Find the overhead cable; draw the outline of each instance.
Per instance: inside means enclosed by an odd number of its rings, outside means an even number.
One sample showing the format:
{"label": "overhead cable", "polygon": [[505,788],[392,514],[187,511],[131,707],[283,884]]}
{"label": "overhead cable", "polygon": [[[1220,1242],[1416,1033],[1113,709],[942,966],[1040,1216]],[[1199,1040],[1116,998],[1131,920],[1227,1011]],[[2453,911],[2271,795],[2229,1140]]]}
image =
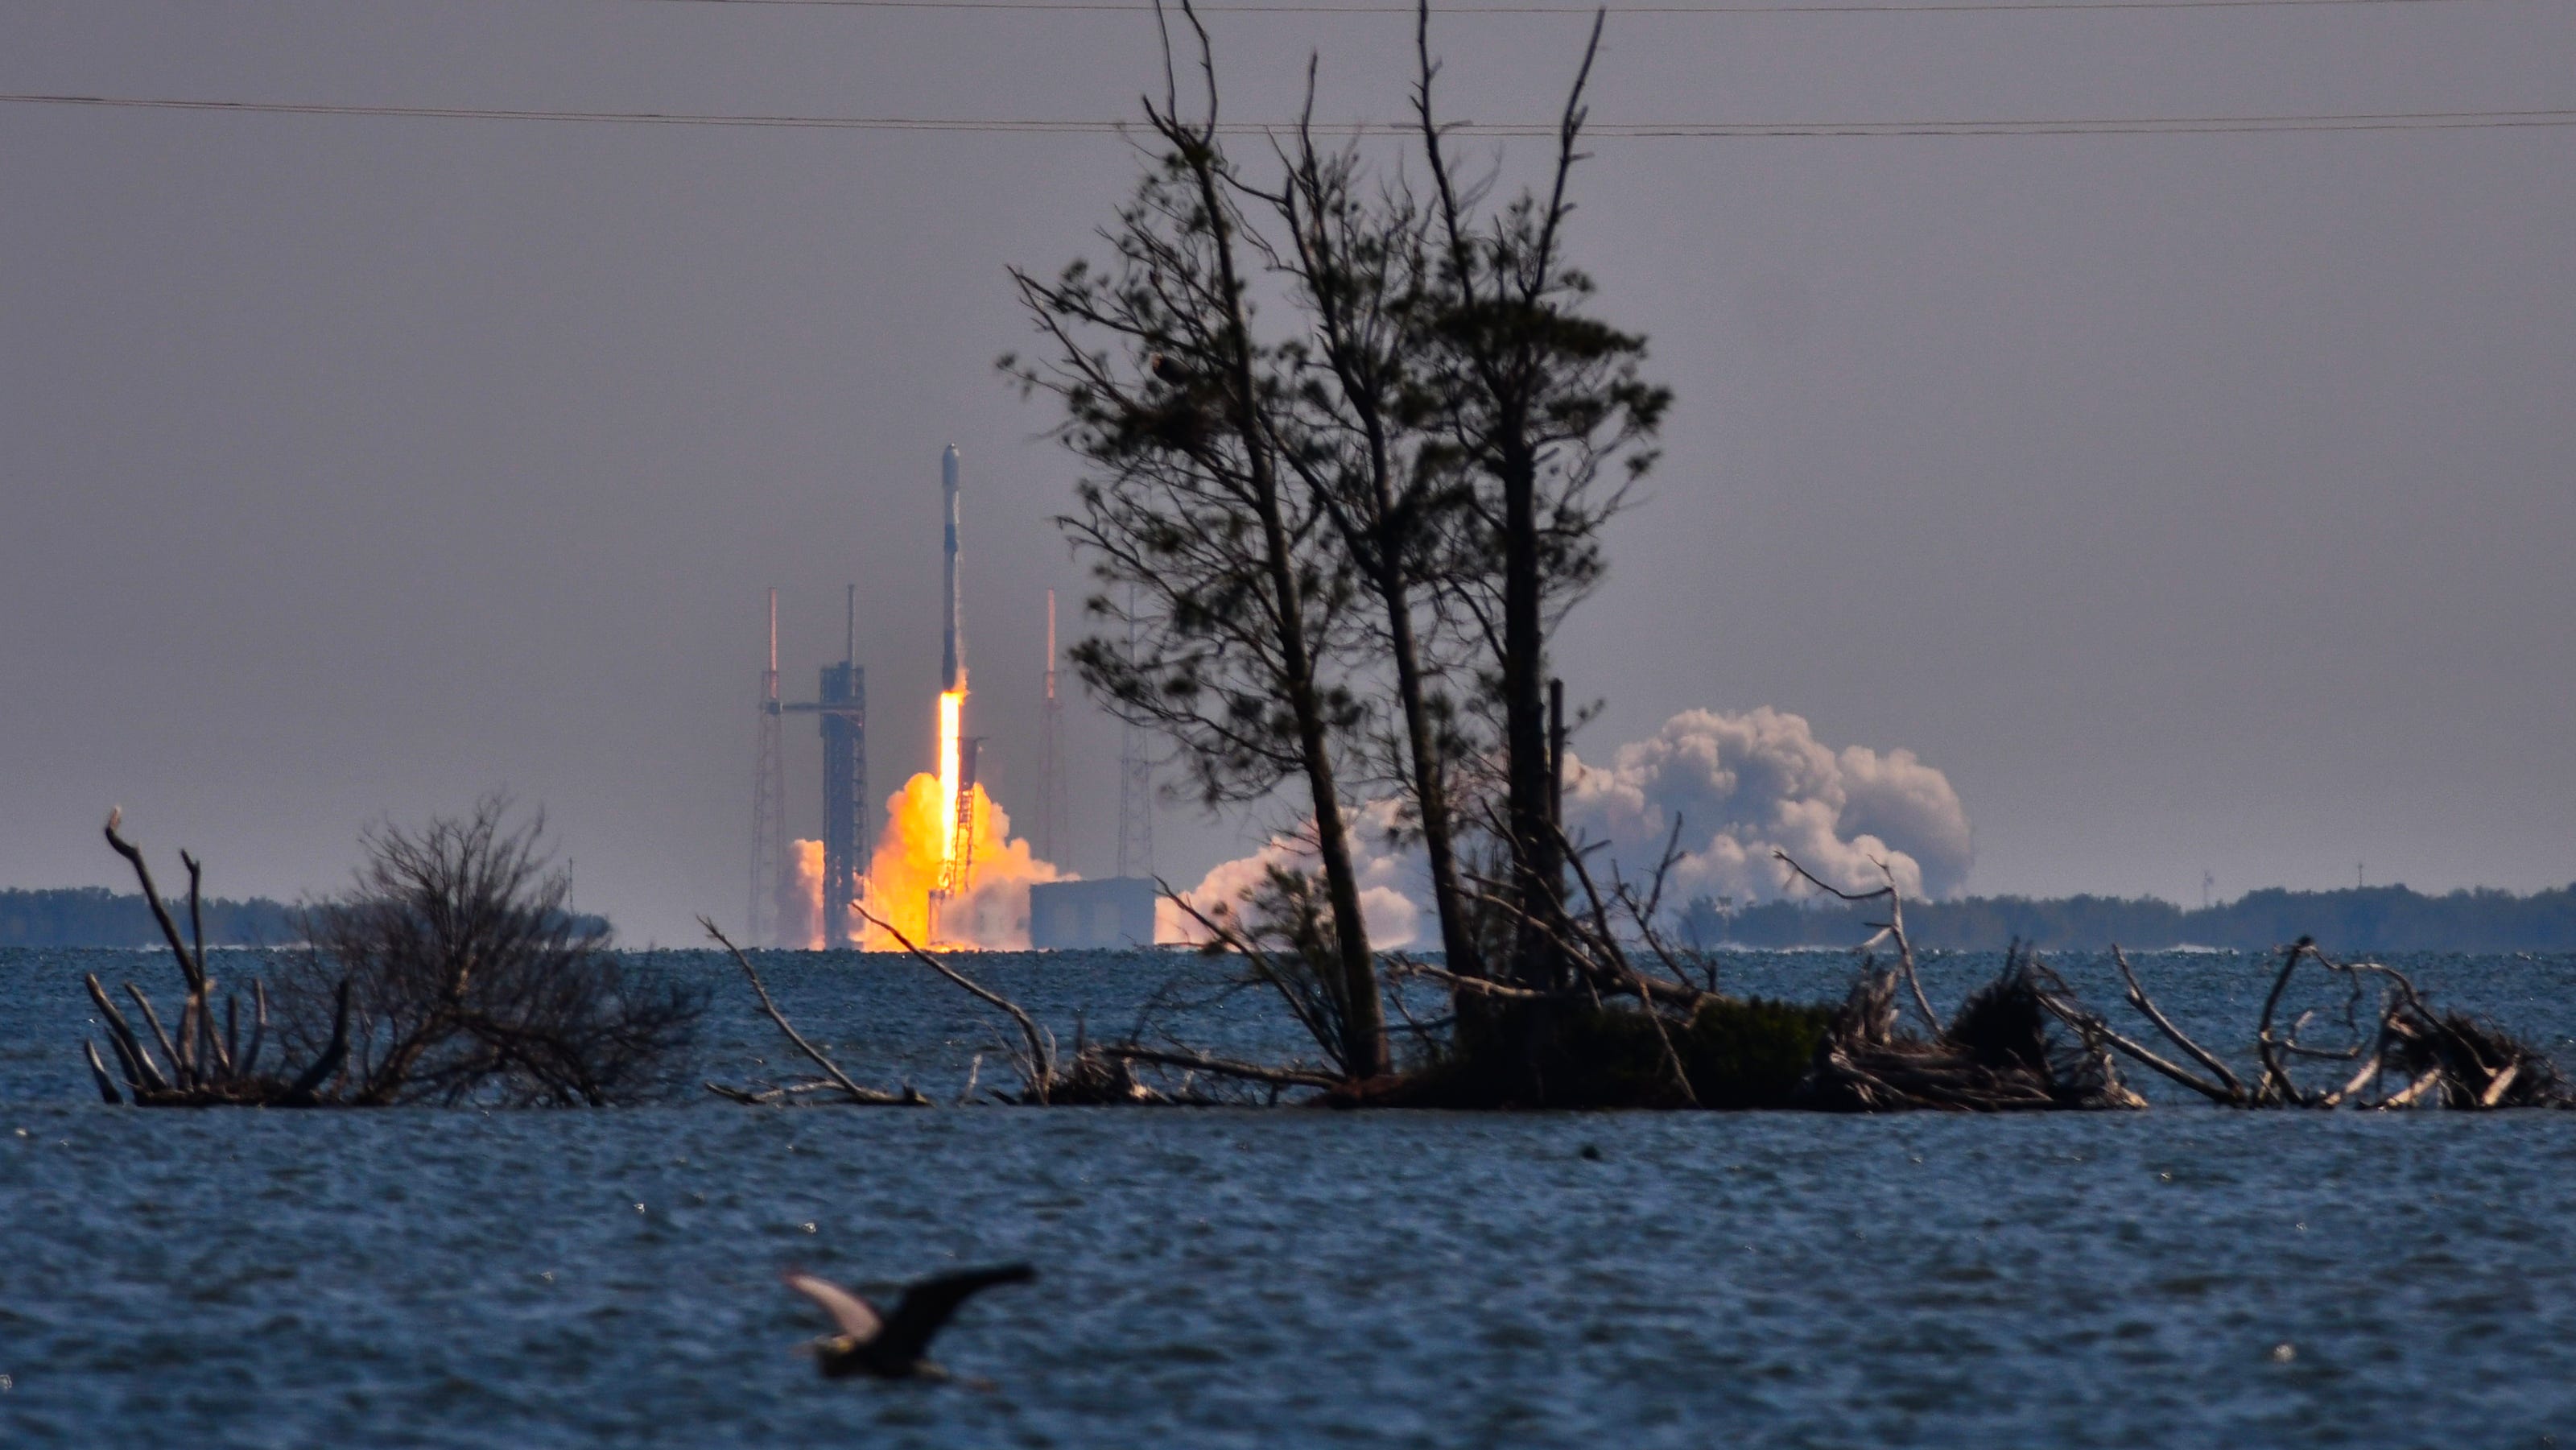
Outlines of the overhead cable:
{"label": "overhead cable", "polygon": [[[1611,15],[1672,16],[1742,16],[1820,14],[1929,14],[2044,11],[2223,10],[2334,6],[2391,7],[2477,3],[2481,0],[1924,0],[1920,3],[1871,3],[1867,0],[1820,0],[1816,3],[1687,4],[1630,3],[1593,6],[1499,0],[1496,4],[1433,5],[1431,12],[1440,15],[1591,15],[1604,8]],[[1151,12],[1153,0],[624,0],[628,3],[766,8],[961,11]],[[1196,7],[1203,16],[1234,14],[1308,14],[1413,17],[1416,9],[1402,4],[1337,3],[1333,0],[1242,0]]]}
{"label": "overhead cable", "polygon": [[[1852,121],[1715,122],[1612,122],[1587,124],[1583,134],[1595,139],[1745,139],[1823,137],[2108,135],[2541,128],[2576,126],[2576,108],[2436,112]],[[493,107],[433,107],[0,92],[0,104],[261,114],[630,125],[915,132],[1116,135],[1144,130],[1138,122],[1097,119],[969,118],[561,110]],[[1461,122],[1443,126],[1444,135],[1472,138],[1554,137],[1556,122]],[[1410,122],[1316,123],[1315,133],[1339,138],[1413,135]],[[1292,123],[1229,122],[1218,125],[1220,135],[1281,135],[1294,129]]]}

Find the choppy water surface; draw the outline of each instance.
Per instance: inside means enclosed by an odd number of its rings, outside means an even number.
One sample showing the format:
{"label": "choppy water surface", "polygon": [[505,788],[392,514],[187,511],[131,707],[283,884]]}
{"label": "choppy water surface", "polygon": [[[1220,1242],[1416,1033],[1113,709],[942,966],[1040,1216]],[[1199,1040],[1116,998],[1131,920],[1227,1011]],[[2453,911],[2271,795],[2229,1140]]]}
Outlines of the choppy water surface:
{"label": "choppy water surface", "polygon": [[[76,1060],[82,969],[164,983],[167,961],[118,953],[2,952],[0,1052],[0,1442],[9,1445],[994,1445],[1136,1446],[2548,1444],[2576,1440],[2576,1114],[2248,1115],[2173,1103],[2146,1113],[2012,1118],[1658,1114],[1465,1115],[1234,1110],[746,1110],[708,1099],[611,1112],[143,1113],[96,1105]],[[823,1382],[787,1348],[820,1325],[773,1277],[791,1263],[862,1281],[1024,1256],[1044,1277],[971,1304],[939,1348],[952,1367],[1000,1381],[998,1392]],[[779,957],[768,968],[784,1004],[863,1076],[953,1093],[987,1028],[951,989],[887,959]],[[2576,958],[2413,962],[2443,999],[2492,1013],[2576,1064]],[[1169,963],[1098,957],[978,964],[1070,1033],[1075,1009],[1121,1029]],[[2255,961],[2161,956],[2147,966],[2175,1014],[2239,1041],[2264,984]],[[722,1011],[701,1047],[708,1074],[745,1079],[776,1046],[722,978]],[[1785,954],[1734,961],[1737,987],[1803,996],[1838,994],[1847,961]],[[1185,1026],[1247,1052],[1276,1046],[1242,1007]],[[1936,963],[1936,1000],[1992,973],[1991,958]],[[664,955],[662,968],[715,973],[714,958]],[[2101,1001],[2092,964],[2063,963]]]}

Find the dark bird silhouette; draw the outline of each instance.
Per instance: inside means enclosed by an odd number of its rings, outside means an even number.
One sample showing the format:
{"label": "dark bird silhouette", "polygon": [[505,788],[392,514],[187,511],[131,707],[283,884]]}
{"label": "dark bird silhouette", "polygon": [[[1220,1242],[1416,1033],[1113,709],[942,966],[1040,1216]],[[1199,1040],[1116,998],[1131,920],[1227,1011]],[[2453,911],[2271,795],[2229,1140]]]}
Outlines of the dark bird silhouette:
{"label": "dark bird silhouette", "polygon": [[821,1374],[834,1379],[862,1375],[886,1379],[947,1379],[948,1371],[926,1357],[927,1346],[967,1298],[991,1286],[1031,1281],[1036,1273],[1029,1264],[1022,1263],[935,1276],[908,1286],[890,1314],[850,1290],[808,1273],[793,1270],[781,1276],[786,1285],[821,1305],[832,1317],[840,1332],[812,1341]]}

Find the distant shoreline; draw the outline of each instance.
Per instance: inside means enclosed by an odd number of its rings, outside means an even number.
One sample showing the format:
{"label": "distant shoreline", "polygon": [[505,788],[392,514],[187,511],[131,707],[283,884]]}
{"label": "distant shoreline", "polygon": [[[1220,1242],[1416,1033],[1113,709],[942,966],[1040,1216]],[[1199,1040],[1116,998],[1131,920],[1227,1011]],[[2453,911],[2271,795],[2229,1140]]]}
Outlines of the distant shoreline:
{"label": "distant shoreline", "polygon": [[[141,894],[119,894],[102,887],[0,890],[0,947],[54,947],[167,949]],[[200,903],[206,945],[210,948],[281,946],[301,941],[293,905],[255,896],[247,899],[209,898]],[[186,930],[184,894],[171,905]]]}
{"label": "distant shoreline", "polygon": [[[2016,939],[2041,950],[2099,950],[2114,942],[2132,950],[2265,951],[2307,934],[2344,952],[2437,951],[2475,952],[2576,951],[2576,885],[2522,895],[2494,889],[2460,890],[2434,896],[2395,886],[2315,891],[2269,888],[2205,908],[2188,908],[2156,898],[1998,896],[1907,902],[1907,927],[1917,945],[1926,949],[2001,950]],[[159,948],[161,939],[141,896],[92,888],[0,889],[0,947]],[[1690,903],[1674,917],[1679,940],[1706,949],[1845,949],[1868,934],[1857,926],[1868,911],[1785,900],[1727,912],[1705,898]],[[208,946],[273,946],[297,940],[291,905],[264,898],[214,899],[203,903]]]}
{"label": "distant shoreline", "polygon": [[[2115,942],[2134,951],[2184,949],[2266,951],[2308,935],[2340,952],[2448,951],[2476,953],[2576,951],[2576,885],[2522,895],[2489,888],[2430,895],[2395,886],[2314,891],[2268,888],[2203,908],[2188,908],[2160,899],[2083,895],[2051,899],[2006,896],[1906,902],[1907,933],[1920,949],[2001,950],[2016,940],[2041,950],[2100,950]],[[1705,898],[1691,902],[1679,915],[1680,939],[1703,948],[1846,947],[1868,935],[1858,924],[1884,905],[1861,908],[1776,901],[1727,913]]]}

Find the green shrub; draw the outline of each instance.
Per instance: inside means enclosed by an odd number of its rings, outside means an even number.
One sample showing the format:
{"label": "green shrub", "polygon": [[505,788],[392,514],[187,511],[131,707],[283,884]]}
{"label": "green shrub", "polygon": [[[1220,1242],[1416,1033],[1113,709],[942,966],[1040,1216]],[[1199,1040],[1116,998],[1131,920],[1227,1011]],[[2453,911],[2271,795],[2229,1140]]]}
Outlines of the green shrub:
{"label": "green shrub", "polygon": [[1785,1106],[1815,1056],[1832,1012],[1830,1007],[1757,998],[1713,998],[1702,1005],[1675,1043],[1701,1106],[1709,1108],[1764,1108]]}

